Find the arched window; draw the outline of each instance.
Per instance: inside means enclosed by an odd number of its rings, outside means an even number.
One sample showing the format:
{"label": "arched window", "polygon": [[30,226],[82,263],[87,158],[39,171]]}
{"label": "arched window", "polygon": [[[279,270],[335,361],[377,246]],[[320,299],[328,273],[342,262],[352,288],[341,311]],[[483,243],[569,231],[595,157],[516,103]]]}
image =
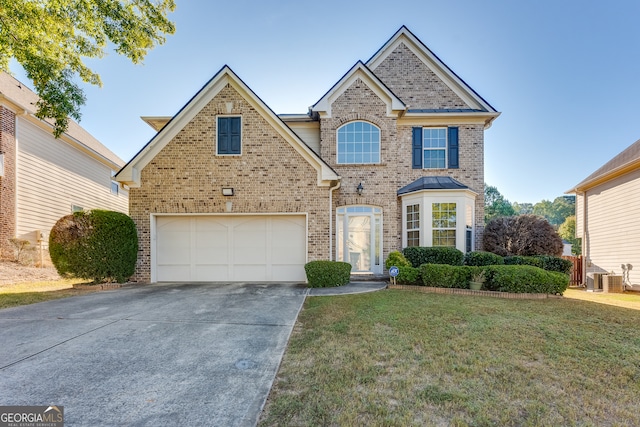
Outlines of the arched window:
{"label": "arched window", "polygon": [[345,124],[337,130],[337,164],[367,164],[380,162],[380,129],[370,123],[362,121],[356,121]]}

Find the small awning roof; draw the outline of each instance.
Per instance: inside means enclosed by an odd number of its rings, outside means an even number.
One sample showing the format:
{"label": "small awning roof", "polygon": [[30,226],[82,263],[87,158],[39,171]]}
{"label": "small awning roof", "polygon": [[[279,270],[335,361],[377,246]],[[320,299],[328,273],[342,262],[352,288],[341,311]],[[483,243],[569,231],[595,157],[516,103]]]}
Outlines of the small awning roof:
{"label": "small awning roof", "polygon": [[430,176],[426,177],[422,177],[398,190],[397,195],[402,195],[423,190],[469,190],[469,187],[450,177],[444,176]]}

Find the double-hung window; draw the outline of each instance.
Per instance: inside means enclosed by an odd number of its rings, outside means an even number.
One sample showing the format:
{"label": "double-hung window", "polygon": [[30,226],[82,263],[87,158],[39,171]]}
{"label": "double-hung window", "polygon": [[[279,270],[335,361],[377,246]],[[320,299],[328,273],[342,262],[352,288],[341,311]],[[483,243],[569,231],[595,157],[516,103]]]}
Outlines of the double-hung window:
{"label": "double-hung window", "polygon": [[408,205],[406,209],[406,222],[407,242],[407,246],[420,246],[420,204],[414,204],[412,205]]}
{"label": "double-hung window", "polygon": [[356,121],[345,124],[337,130],[337,164],[365,164],[380,163],[380,129],[374,125],[370,123],[362,121]]}
{"label": "double-hung window", "polygon": [[217,119],[217,155],[241,155],[241,117],[235,116],[219,116]]}
{"label": "double-hung window", "polygon": [[456,203],[432,203],[432,246],[443,246],[456,247],[456,228],[457,222]]}
{"label": "double-hung window", "polygon": [[455,169],[459,168],[459,164],[458,127],[437,128],[427,127],[414,127],[412,130],[412,169]]}

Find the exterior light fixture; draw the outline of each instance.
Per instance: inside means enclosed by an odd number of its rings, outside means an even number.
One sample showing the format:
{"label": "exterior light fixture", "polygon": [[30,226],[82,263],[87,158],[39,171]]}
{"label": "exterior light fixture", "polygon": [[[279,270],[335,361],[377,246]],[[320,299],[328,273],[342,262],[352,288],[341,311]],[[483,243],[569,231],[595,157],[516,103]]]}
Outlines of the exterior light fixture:
{"label": "exterior light fixture", "polygon": [[223,196],[233,196],[234,194],[234,189],[232,188],[222,188],[222,192]]}
{"label": "exterior light fixture", "polygon": [[364,187],[363,186],[361,182],[360,182],[357,187],[356,190],[357,190],[357,194],[360,196],[362,195]]}

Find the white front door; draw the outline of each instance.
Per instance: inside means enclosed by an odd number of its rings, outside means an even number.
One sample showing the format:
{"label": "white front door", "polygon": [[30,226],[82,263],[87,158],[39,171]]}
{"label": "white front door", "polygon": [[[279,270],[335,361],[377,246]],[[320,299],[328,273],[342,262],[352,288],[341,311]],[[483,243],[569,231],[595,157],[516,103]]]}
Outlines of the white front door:
{"label": "white front door", "polygon": [[337,260],[347,262],[352,265],[352,273],[369,273],[382,274],[381,254],[382,250],[382,208],[367,206],[349,206],[337,208]]}

